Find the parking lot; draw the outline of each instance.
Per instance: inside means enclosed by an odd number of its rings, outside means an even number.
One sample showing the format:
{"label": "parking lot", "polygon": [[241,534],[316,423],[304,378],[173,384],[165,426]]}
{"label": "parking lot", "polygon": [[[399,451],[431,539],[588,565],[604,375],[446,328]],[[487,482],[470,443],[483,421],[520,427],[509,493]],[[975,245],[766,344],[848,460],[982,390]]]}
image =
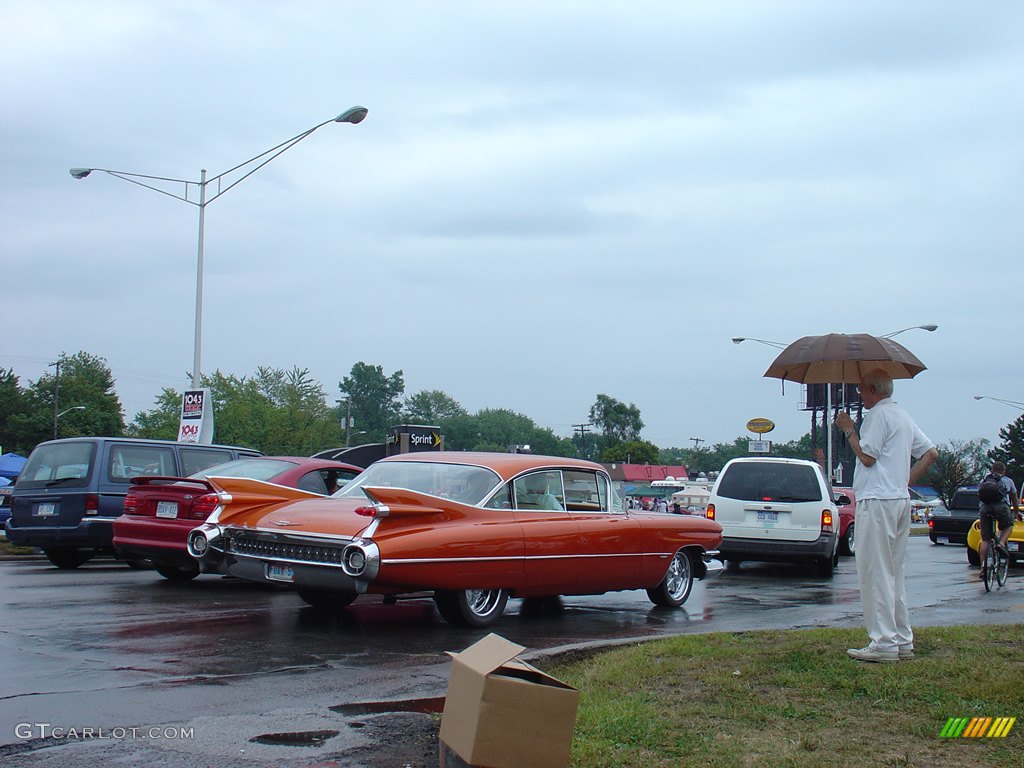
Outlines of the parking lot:
{"label": "parking lot", "polygon": [[[5,660],[0,706],[0,754],[8,765],[57,765],[70,763],[69,752],[82,751],[81,760],[105,762],[138,752],[169,767],[207,760],[222,765],[272,764],[314,759],[313,747],[277,746],[250,741],[267,733],[338,731],[329,744],[335,753],[365,746],[380,734],[357,705],[371,701],[405,702],[444,696],[449,665],[445,651],[464,649],[487,632],[459,629],[440,620],[430,599],[412,599],[388,606],[365,596],[342,613],[323,615],[306,606],[291,592],[210,576],[185,584],[171,584],[150,571],[133,571],[114,561],[95,561],[75,571],[58,571],[42,559],[0,562],[0,657]],[[742,569],[696,585],[688,602],[679,610],[654,609],[642,591],[563,599],[559,607],[532,612],[511,601],[507,615],[491,629],[541,655],[592,644],[623,642],[669,634],[860,625],[860,604],[853,558],[843,558],[834,579],[815,577],[813,569],[747,563]],[[912,537],[909,548],[909,599],[917,626],[1024,621],[1024,571],[1014,568],[1005,591],[985,594],[961,547],[931,545],[926,537]],[[56,744],[42,729],[15,726],[43,723],[55,728],[121,728],[122,738]],[[154,726],[191,738],[146,739],[129,730]]]}

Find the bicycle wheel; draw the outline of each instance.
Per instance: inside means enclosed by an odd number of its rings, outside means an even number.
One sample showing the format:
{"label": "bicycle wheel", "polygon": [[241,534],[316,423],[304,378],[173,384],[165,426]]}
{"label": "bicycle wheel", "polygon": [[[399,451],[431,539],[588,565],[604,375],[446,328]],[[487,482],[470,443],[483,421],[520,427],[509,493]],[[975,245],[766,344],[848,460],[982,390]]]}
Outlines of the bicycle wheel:
{"label": "bicycle wheel", "polygon": [[995,547],[995,540],[987,542],[986,555],[982,563],[983,573],[983,581],[986,592],[990,592],[996,579],[996,567],[997,557]]}
{"label": "bicycle wheel", "polygon": [[996,561],[996,580],[999,587],[1004,586],[1007,578],[1009,562],[1009,558],[1001,554],[997,554]]}

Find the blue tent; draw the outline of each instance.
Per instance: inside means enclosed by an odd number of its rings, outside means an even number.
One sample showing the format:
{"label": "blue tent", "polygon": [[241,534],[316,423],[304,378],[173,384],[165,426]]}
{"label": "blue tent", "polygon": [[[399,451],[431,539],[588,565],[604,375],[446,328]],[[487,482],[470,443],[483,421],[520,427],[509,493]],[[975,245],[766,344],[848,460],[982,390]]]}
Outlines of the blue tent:
{"label": "blue tent", "polygon": [[26,457],[13,453],[7,453],[0,456],[0,476],[10,478],[14,478],[18,476],[27,460]]}

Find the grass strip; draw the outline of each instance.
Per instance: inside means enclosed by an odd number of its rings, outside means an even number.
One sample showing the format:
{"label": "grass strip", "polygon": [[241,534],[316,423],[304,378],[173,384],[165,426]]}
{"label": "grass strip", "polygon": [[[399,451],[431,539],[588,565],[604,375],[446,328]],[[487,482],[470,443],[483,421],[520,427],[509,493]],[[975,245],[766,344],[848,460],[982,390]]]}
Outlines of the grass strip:
{"label": "grass strip", "polygon": [[[564,658],[545,670],[582,691],[570,765],[578,767],[751,766],[793,767],[970,766],[1024,767],[1024,626],[1018,624],[928,628],[915,630],[916,659],[895,664],[869,664],[848,659],[845,649],[865,645],[864,630],[763,631],[680,636],[612,650],[580,659]],[[940,736],[950,718],[1019,717],[1005,738],[952,738]]]}

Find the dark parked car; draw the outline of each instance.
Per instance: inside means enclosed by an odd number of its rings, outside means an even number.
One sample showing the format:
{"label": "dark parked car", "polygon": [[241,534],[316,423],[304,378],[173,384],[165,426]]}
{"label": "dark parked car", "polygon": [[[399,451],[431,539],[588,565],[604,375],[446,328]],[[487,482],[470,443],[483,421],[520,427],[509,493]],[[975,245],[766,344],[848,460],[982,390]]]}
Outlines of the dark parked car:
{"label": "dark parked car", "polygon": [[966,544],[968,532],[974,522],[979,519],[979,502],[977,488],[962,488],[954,494],[948,508],[935,508],[928,522],[930,540],[935,544]]}
{"label": "dark parked car", "polygon": [[294,457],[246,457],[208,468],[188,477],[135,477],[124,501],[124,513],[113,522],[113,545],[123,559],[150,560],[159,574],[173,581],[185,581],[195,578],[200,572],[198,562],[187,553],[186,542],[190,531],[203,523],[221,502],[216,487],[209,482],[210,477],[246,478],[302,490],[317,498],[334,493],[362,471],[359,467],[335,461]]}

